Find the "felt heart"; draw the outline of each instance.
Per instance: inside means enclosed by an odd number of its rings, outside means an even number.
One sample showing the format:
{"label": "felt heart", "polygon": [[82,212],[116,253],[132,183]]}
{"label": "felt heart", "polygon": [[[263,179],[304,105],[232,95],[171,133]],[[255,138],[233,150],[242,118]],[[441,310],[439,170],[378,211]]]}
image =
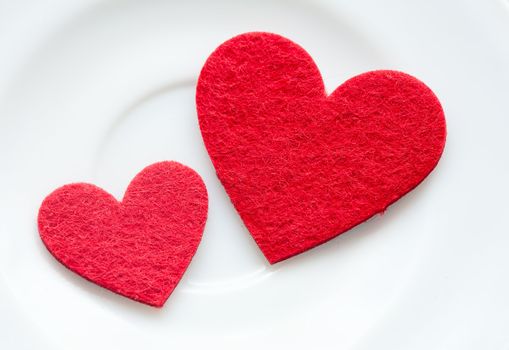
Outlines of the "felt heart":
{"label": "felt heart", "polygon": [[274,263],[305,251],[327,241],[380,212],[418,185],[435,167],[443,151],[446,133],[445,118],[439,101],[430,89],[414,77],[395,71],[373,71],[351,78],[327,96],[319,70],[307,52],[286,38],[271,33],[247,33],[226,41],[213,52],[204,65],[197,86],[196,102],[202,136],[218,176],[237,211],[269,262]]}
{"label": "felt heart", "polygon": [[44,199],[39,211],[38,225],[41,238],[52,255],[68,268],[85,278],[116,293],[152,306],[161,307],[177,285],[195,253],[201,239],[207,215],[208,202],[206,188],[200,176],[191,169],[176,162],[161,162],[146,167],[132,181],[120,203],[113,196],[93,185],[82,183],[66,185],[56,190]]}

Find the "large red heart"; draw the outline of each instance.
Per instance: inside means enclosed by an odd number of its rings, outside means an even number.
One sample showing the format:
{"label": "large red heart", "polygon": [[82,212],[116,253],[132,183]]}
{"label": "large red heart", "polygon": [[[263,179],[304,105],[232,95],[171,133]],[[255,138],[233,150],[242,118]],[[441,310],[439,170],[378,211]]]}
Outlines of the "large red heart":
{"label": "large red heart", "polygon": [[195,253],[201,239],[207,215],[208,202],[206,188],[199,175],[191,169],[176,162],[160,162],[147,167],[132,180],[121,202],[95,185],[80,183],[63,186],[46,197],[39,210],[38,225],[41,238],[48,249],[62,264],[87,279],[112,291],[138,301],[157,307],[161,307],[177,285]]}
{"label": "large red heart", "polygon": [[325,242],[380,212],[418,185],[435,167],[443,151],[446,133],[444,114],[439,101],[430,89],[414,77],[395,71],[375,71],[362,74],[345,82],[330,95],[326,94],[320,73],[312,59],[300,46],[278,35],[266,33],[246,33],[225,42],[212,53],[203,68],[198,82],[196,98],[200,127],[204,141],[218,175],[240,216],[270,263],[275,263]]}

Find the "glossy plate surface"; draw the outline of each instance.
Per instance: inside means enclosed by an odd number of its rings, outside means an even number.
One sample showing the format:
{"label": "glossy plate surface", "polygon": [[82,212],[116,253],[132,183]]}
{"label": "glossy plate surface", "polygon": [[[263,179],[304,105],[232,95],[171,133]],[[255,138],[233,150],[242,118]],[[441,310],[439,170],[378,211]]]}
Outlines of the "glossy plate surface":
{"label": "glossy plate surface", "polygon": [[[263,1],[134,1],[0,0],[0,349],[9,349],[345,349],[509,349],[509,284],[508,163],[509,3],[505,0],[469,1]],[[419,187],[380,215],[322,246],[270,267],[236,214],[214,172],[200,136],[194,102],[195,81],[206,58],[221,42],[239,33],[256,30],[277,32],[301,44],[316,60],[329,92],[351,76],[373,69],[399,69],[417,77],[433,89],[443,104],[449,128],[445,152],[437,168]],[[188,271],[163,309],[155,309],[130,301],[86,281],[64,268],[48,253],[39,238],[36,227],[37,210],[44,196],[62,184],[79,181],[92,182],[120,198],[132,177],[146,165],[161,160],[176,160],[192,167],[203,176],[209,192],[209,218],[200,247]]]}

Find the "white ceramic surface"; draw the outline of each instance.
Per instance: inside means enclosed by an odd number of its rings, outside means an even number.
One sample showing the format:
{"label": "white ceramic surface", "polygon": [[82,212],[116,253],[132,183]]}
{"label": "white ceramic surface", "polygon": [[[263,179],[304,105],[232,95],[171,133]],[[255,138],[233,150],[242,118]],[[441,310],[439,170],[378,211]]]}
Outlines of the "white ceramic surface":
{"label": "white ceramic surface", "polygon": [[[509,349],[509,226],[507,221],[509,165],[509,2],[505,0],[467,1],[280,1],[36,0],[0,0],[0,349],[355,349]],[[354,74],[382,68],[403,70],[423,80],[437,93],[445,109],[448,126],[448,140],[442,160],[429,178],[385,213],[318,248],[274,266],[268,265],[237,215],[215,175],[198,130],[193,91],[201,67],[210,52],[223,41],[239,33],[256,30],[283,34],[303,46],[317,62],[329,91]],[[65,269],[50,256],[38,237],[35,221],[39,204],[47,193],[66,182],[91,181],[120,198],[130,179],[147,164],[166,159],[176,160],[195,168],[203,177],[209,191],[210,209],[203,240],[188,271],[163,309],[155,309],[125,299],[86,281]]]}

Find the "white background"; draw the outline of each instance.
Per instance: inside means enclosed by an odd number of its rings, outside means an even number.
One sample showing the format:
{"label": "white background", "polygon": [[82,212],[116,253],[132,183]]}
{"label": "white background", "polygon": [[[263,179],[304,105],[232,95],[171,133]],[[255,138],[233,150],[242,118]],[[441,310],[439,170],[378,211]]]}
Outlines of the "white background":
{"label": "white background", "polygon": [[[509,165],[509,2],[505,0],[463,1],[175,1],[138,1],[0,0],[0,349],[354,349],[509,349],[509,226],[507,222]],[[245,229],[216,178],[199,134],[194,103],[194,87],[202,64],[213,49],[231,36],[252,30],[277,32],[301,44],[316,60],[329,91],[351,76],[373,69],[398,69],[416,76],[433,89],[443,104],[448,126],[446,150],[437,168],[417,189],[390,207],[388,211],[326,244],[275,266],[269,266]],[[163,309],[156,309],[130,301],[81,279],[55,261],[40,242],[36,227],[36,213],[44,196],[62,184],[79,181],[93,182],[120,198],[131,178],[147,164],[166,159],[177,160],[196,169],[204,178],[209,192],[210,210],[203,240],[187,273]]]}

